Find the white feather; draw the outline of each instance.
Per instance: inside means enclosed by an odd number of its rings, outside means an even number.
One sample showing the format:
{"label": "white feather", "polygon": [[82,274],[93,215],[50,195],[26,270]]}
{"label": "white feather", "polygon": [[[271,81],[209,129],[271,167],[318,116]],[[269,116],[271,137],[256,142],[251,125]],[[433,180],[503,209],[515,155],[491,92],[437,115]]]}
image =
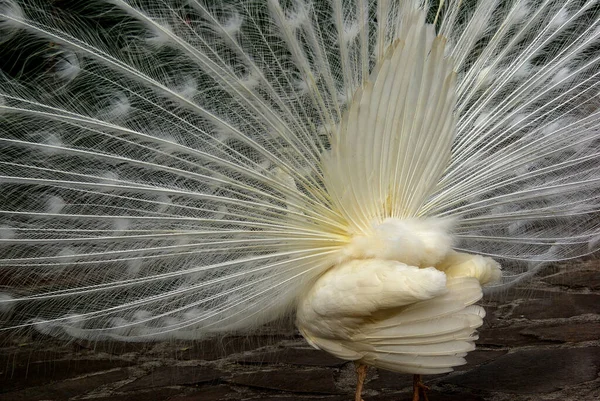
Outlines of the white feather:
{"label": "white feather", "polygon": [[472,305],[482,297],[481,287],[478,281],[472,277],[452,278],[433,267],[422,269],[391,261],[373,259],[348,262],[328,270],[302,298],[299,305],[296,323],[304,337],[314,346],[325,350],[339,357],[399,372],[432,374],[450,371],[452,367],[465,363],[463,356],[474,348],[474,330],[482,324],[483,309]]}
{"label": "white feather", "polygon": [[0,41],[0,43],[6,41],[12,37],[20,28],[20,24],[17,22],[23,18],[23,13],[22,9],[16,2],[8,0],[3,0],[0,3],[0,14],[3,16],[0,16],[0,34],[2,34]]}

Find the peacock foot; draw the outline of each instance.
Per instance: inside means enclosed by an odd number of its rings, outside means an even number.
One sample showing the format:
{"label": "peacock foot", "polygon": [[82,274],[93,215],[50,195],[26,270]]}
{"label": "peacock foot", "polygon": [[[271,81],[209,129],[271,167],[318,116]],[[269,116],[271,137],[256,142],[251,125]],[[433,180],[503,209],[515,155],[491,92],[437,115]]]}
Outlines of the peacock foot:
{"label": "peacock foot", "polygon": [[363,385],[365,380],[368,367],[367,365],[356,363],[357,383],[356,391],[355,396],[355,401],[364,401],[362,398],[362,391]]}
{"label": "peacock foot", "polygon": [[428,399],[427,392],[430,388],[427,386],[423,384],[422,379],[420,374],[417,374],[413,375],[413,396],[412,401],[420,401],[420,395],[422,395],[424,401],[429,401]]}

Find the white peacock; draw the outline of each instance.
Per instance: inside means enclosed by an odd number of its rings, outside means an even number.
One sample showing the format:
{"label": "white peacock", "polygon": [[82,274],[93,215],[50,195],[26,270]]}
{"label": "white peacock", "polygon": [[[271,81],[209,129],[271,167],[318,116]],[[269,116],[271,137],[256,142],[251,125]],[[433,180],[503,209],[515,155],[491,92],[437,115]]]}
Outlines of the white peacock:
{"label": "white peacock", "polygon": [[[0,77],[0,311],[4,312],[3,330],[31,327],[59,337],[148,341],[176,338],[199,339],[234,332],[249,333],[265,324],[292,317],[309,344],[357,364],[360,377],[355,399],[360,400],[366,365],[417,375],[451,371],[473,348],[485,312],[474,304],[482,298],[482,287],[501,289],[533,274],[546,263],[593,253],[599,246],[598,196],[600,192],[599,9],[597,1],[542,0],[418,1],[316,0],[256,1],[160,0],[24,1],[0,0],[0,45],[5,56]],[[425,388],[416,376],[415,399]]]}

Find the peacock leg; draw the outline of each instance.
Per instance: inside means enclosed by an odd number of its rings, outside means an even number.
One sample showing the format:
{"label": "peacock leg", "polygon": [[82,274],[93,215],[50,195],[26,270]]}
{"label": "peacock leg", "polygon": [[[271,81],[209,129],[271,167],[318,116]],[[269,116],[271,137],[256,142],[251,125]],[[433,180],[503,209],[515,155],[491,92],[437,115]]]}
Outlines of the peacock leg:
{"label": "peacock leg", "polygon": [[355,396],[355,401],[363,401],[362,398],[362,391],[363,385],[365,380],[368,367],[367,365],[356,363],[357,383],[356,391]]}
{"label": "peacock leg", "polygon": [[430,388],[423,384],[420,374],[416,374],[414,375],[413,376],[413,396],[412,401],[420,401],[420,394],[424,395],[423,396],[423,400],[425,401],[429,401],[428,398],[426,391]]}

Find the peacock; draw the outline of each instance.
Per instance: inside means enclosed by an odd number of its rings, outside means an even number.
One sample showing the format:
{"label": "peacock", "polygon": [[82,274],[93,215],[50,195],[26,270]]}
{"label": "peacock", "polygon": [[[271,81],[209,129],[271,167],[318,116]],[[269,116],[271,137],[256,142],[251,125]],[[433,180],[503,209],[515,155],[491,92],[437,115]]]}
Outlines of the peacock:
{"label": "peacock", "polygon": [[12,332],[32,328],[59,338],[128,341],[197,340],[232,333],[246,334],[291,320],[309,344],[357,365],[356,401],[360,400],[367,365],[415,376],[414,399],[425,391],[419,375],[452,371],[474,347],[485,313],[477,303],[485,292],[502,290],[531,276],[548,263],[588,255],[600,248],[600,6],[596,0],[378,0],[0,0],[0,330]]}

